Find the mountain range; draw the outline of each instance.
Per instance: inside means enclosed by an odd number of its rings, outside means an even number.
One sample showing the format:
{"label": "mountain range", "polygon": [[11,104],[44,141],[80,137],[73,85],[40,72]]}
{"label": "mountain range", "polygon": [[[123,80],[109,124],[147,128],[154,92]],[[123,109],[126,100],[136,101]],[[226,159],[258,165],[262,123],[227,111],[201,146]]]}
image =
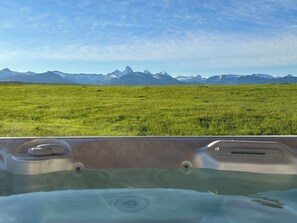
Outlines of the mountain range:
{"label": "mountain range", "polygon": [[116,71],[106,74],[83,74],[85,73],[73,74],[65,73],[58,71],[48,71],[44,73],[24,72],[20,72],[12,71],[7,68],[0,70],[0,82],[11,82],[34,83],[57,84],[71,84],[94,85],[126,85],[130,86],[156,85],[210,85],[218,84],[216,85],[237,84],[260,84],[283,83],[297,83],[297,77],[295,76],[289,75],[281,77],[276,77],[266,74],[239,75],[233,74],[216,75],[206,78],[199,75],[195,76],[179,76],[175,78],[165,72],[161,72],[154,74],[146,70],[143,72],[135,72],[128,65],[124,71],[114,70]]}

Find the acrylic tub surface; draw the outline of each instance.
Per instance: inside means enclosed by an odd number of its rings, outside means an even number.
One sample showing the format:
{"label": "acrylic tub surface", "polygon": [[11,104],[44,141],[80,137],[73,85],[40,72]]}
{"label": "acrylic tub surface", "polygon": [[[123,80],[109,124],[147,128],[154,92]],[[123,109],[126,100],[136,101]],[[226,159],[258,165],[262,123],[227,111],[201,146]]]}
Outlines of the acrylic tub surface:
{"label": "acrylic tub surface", "polygon": [[282,174],[297,174],[297,137],[291,137],[187,137],[158,137],[128,137],[116,138],[112,137],[108,138],[48,138],[0,139],[0,169],[5,170],[12,173],[28,175],[83,168],[87,170],[94,169],[141,168],[177,168],[181,167],[190,168],[202,168],[248,172]]}

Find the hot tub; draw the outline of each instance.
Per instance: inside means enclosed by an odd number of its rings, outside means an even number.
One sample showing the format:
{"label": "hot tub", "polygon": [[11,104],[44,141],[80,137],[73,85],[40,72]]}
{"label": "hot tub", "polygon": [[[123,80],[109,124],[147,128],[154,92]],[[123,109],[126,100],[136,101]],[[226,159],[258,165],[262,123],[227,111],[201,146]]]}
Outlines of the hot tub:
{"label": "hot tub", "polygon": [[189,223],[214,222],[297,222],[297,136],[287,137],[120,137],[76,138],[0,138],[0,222],[7,223],[24,222],[37,223],[57,222],[61,223],[90,222],[110,223],[143,222]]}

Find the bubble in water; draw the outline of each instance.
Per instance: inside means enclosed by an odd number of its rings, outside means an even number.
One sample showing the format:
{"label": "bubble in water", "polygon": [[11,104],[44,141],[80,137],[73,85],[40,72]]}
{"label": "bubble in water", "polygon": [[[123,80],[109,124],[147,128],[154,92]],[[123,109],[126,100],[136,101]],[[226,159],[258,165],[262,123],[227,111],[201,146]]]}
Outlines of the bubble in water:
{"label": "bubble in water", "polygon": [[149,201],[147,198],[140,196],[132,195],[134,196],[126,196],[119,199],[114,203],[114,207],[119,210],[125,212],[137,212],[144,209],[149,205]]}

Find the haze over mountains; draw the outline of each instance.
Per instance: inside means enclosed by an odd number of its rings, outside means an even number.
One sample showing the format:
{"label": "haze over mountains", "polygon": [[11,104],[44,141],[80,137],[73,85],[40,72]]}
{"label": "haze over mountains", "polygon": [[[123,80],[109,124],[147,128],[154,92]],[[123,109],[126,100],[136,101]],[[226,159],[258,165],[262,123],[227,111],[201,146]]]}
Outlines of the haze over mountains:
{"label": "haze over mountains", "polygon": [[295,76],[289,75],[281,77],[276,77],[266,74],[239,75],[233,74],[219,75],[215,75],[208,78],[205,78],[199,75],[197,76],[179,76],[174,78],[165,72],[161,72],[154,74],[146,70],[144,72],[134,71],[128,65],[124,71],[114,70],[116,71],[106,74],[86,74],[82,73],[78,74],[71,74],[58,71],[48,71],[44,73],[24,72],[20,72],[12,71],[7,68],[0,70],[0,82],[11,82],[34,83],[57,84],[71,84],[94,85],[126,85],[130,86],[135,85],[135,86],[152,85],[184,85],[195,84],[199,85],[203,84],[208,85],[219,84],[217,85],[228,84],[259,84],[282,83],[297,83],[297,77]]}

